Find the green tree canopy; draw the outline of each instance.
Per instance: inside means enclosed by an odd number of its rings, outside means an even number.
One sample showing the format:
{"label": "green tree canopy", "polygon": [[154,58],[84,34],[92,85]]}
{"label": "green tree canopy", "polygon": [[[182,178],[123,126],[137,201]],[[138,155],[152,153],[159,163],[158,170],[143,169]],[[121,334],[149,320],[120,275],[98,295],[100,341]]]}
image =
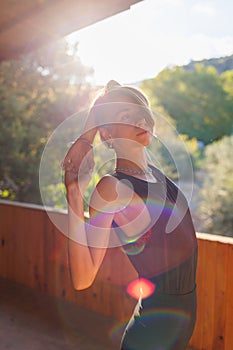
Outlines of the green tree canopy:
{"label": "green tree canopy", "polygon": [[14,199],[21,201],[40,203],[38,173],[41,155],[48,138],[55,128],[59,124],[72,114],[86,108],[90,99],[91,89],[86,79],[92,74],[92,69],[83,66],[78,57],[77,47],[70,48],[66,42],[63,40],[57,43],[22,57],[18,60],[4,61],[0,63],[0,120],[1,124],[0,137],[0,146],[1,150],[0,159],[0,197]]}
{"label": "green tree canopy", "polygon": [[207,144],[219,139],[225,135],[229,135],[232,131],[233,119],[231,108],[231,102],[229,97],[230,89],[229,78],[225,72],[223,78],[219,77],[214,67],[206,67],[197,64],[194,71],[186,71],[181,68],[177,67],[173,69],[165,69],[155,78],[142,82],[142,89],[150,96],[154,106],[162,106],[175,121],[176,126],[179,133],[188,135],[191,138],[195,138]]}
{"label": "green tree canopy", "polygon": [[201,193],[201,199],[199,215],[203,222],[201,230],[216,234],[229,236],[233,237],[233,176],[232,178],[233,170],[233,136],[226,136],[221,140],[206,147],[206,156],[203,169],[203,174],[205,179]]}

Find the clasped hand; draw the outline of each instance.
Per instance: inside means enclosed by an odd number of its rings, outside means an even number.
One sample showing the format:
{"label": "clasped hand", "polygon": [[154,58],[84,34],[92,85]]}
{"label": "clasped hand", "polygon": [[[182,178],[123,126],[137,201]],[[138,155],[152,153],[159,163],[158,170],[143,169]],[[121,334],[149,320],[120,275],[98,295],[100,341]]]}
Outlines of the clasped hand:
{"label": "clasped hand", "polygon": [[94,167],[94,163],[93,146],[89,141],[84,138],[80,137],[74,143],[70,148],[65,157],[62,163],[62,166],[65,172],[65,176],[64,183],[68,190],[69,185],[74,184],[72,183],[77,183],[81,191],[84,191],[90,181],[92,173]]}

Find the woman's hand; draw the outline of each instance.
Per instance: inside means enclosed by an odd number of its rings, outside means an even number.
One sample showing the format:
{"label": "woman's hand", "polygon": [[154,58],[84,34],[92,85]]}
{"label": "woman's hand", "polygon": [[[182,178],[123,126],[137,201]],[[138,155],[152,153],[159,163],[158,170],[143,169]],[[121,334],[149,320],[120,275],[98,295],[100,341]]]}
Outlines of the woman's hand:
{"label": "woman's hand", "polygon": [[90,181],[92,172],[94,167],[94,159],[92,146],[90,142],[84,138],[80,137],[74,143],[69,150],[62,163],[62,165],[65,171],[65,180],[64,182],[67,189],[72,183],[77,182],[80,190],[83,192],[87,186]]}

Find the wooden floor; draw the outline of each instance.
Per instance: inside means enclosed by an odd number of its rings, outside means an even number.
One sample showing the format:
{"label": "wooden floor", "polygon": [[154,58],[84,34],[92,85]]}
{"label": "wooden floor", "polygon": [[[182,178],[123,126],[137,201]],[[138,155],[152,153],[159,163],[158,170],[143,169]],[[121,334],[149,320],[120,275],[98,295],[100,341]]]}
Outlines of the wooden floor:
{"label": "wooden floor", "polygon": [[115,350],[119,348],[119,339],[112,340],[111,331],[116,325],[116,321],[82,308],[63,300],[59,300],[37,292],[27,287],[13,283],[0,278],[0,349],[3,350],[90,350]]}
{"label": "wooden floor", "polygon": [[[116,321],[85,309],[64,300],[60,300],[43,294],[22,285],[0,278],[0,350],[118,350],[120,342],[121,335],[124,328],[119,326]],[[192,350],[191,347],[186,350]]]}

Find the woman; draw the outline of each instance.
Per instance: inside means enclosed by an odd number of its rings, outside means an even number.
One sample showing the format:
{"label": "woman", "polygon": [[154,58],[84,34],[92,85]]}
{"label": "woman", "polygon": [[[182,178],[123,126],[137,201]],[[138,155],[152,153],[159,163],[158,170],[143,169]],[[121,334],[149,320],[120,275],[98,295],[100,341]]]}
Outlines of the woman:
{"label": "woman", "polygon": [[[152,139],[154,123],[147,98],[140,90],[111,81],[101,96],[97,98],[91,109],[83,135],[77,140],[68,152],[63,163],[65,171],[65,182],[69,207],[69,257],[71,273],[74,287],[79,290],[87,288],[92,284],[105,255],[108,246],[121,245],[140,277],[153,285],[153,293],[146,298],[140,297],[134,313],[124,333],[120,350],[185,350],[194,329],[196,312],[196,281],[197,243],[193,225],[186,199],[176,185],[152,164],[144,148],[149,145]],[[113,148],[116,154],[116,168],[114,173],[103,176],[91,195],[89,210],[91,218],[85,224],[84,217],[83,194],[89,182],[94,165],[92,143],[97,132],[109,148]]]}

